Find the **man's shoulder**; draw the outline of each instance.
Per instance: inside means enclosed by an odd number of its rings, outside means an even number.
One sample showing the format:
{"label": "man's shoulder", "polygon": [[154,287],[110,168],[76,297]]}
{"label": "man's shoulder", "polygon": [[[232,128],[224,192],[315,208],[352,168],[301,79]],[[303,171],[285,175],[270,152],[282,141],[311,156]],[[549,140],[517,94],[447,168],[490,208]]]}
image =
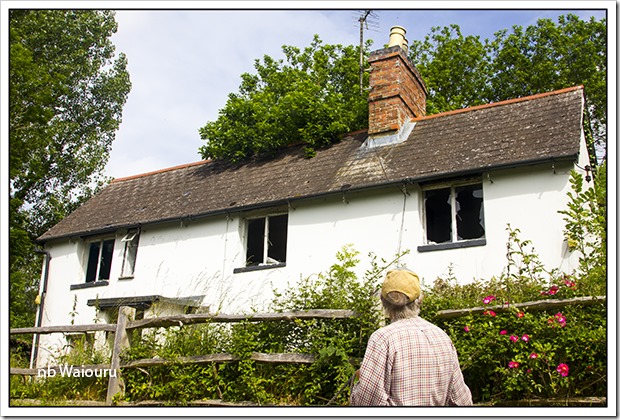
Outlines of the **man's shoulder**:
{"label": "man's shoulder", "polygon": [[404,331],[419,331],[420,333],[436,335],[448,337],[448,335],[441,328],[430,322],[419,317],[396,321],[391,323],[390,324],[375,331],[376,337],[388,337],[393,335],[402,333]]}

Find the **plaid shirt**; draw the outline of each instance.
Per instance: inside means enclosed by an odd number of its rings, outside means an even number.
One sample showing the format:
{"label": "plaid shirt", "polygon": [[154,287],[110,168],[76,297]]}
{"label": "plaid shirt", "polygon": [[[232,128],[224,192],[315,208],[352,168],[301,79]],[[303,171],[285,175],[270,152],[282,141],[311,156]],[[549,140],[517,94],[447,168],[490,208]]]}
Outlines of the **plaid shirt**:
{"label": "plaid shirt", "polygon": [[361,367],[359,381],[354,385],[351,395],[351,405],[364,406],[427,406],[472,405],[471,392],[465,383],[460,368],[456,350],[448,335],[438,327],[420,317],[396,321],[376,331],[371,335]]}

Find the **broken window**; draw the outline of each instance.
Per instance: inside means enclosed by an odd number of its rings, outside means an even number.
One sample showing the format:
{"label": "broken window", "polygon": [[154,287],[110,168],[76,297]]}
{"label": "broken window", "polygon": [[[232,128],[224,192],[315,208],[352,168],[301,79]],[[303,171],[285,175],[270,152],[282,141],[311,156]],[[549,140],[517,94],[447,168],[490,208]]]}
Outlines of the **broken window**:
{"label": "broken window", "polygon": [[89,253],[86,274],[86,282],[93,282],[103,280],[109,280],[115,239],[104,239],[89,243]]}
{"label": "broken window", "polygon": [[286,261],[287,230],[288,220],[288,214],[283,214],[251,219],[248,219],[246,232],[247,236],[246,257],[246,266],[253,266],[283,263]]}
{"label": "broken window", "polygon": [[137,252],[139,240],[139,230],[131,230],[121,239],[121,243],[124,243],[123,261],[122,265],[121,274],[121,278],[130,278],[134,275]]}
{"label": "broken window", "polygon": [[426,224],[426,239],[428,244],[453,242],[484,238],[485,231],[484,226],[484,218],[482,184],[478,184],[450,186],[441,188],[428,189],[424,191],[424,208]]}

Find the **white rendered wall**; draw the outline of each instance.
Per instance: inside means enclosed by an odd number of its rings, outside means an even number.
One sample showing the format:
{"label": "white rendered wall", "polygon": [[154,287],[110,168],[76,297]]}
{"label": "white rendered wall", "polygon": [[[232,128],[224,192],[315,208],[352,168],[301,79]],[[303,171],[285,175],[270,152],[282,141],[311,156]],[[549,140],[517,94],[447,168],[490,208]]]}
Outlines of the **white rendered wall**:
{"label": "white rendered wall", "polygon": [[109,285],[75,290],[70,290],[70,286],[84,282],[87,253],[81,240],[52,243],[46,245],[52,256],[43,325],[62,325],[70,323],[74,298],[76,302],[75,324],[91,324],[96,316],[95,309],[86,305],[88,299],[159,295],[170,298],[205,295],[204,303],[214,312],[237,313],[263,309],[270,300],[274,288],[281,290],[305,277],[324,272],[336,261],[336,253],[349,243],[360,253],[359,276],[369,267],[368,252],[390,261],[399,251],[410,250],[401,262],[419,274],[425,286],[431,286],[437,277],[445,277],[450,264],[459,282],[464,283],[501,274],[506,265],[507,223],[521,231],[520,239],[531,240],[542,261],[550,268],[558,267],[568,273],[577,266],[576,256],[571,256],[564,241],[562,216],[556,210],[564,209],[570,187],[568,175],[573,165],[546,164],[523,169],[498,171],[483,175],[483,184],[486,242],[485,246],[418,252],[417,247],[424,244],[421,192],[419,186],[409,186],[406,195],[397,186],[385,191],[371,191],[326,197],[292,203],[289,209],[286,267],[234,273],[234,269],[243,267],[245,257],[243,231],[244,217],[270,213],[258,212],[210,217],[189,222],[143,227],[140,238],[134,278],[120,280],[123,245],[120,240],[126,232],[117,232]]}

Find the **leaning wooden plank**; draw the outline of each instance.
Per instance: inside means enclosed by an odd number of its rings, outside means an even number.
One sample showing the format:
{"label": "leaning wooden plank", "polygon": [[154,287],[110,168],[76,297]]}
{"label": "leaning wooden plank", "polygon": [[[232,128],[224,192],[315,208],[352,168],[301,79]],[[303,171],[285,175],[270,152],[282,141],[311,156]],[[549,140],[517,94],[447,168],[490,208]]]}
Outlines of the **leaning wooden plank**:
{"label": "leaning wooden plank", "polygon": [[124,385],[120,373],[120,356],[122,352],[130,346],[129,338],[127,332],[126,327],[129,321],[135,317],[136,309],[126,306],[121,306],[118,310],[117,328],[116,328],[110,366],[110,369],[115,375],[110,375],[106,398],[106,405],[111,406],[114,402],[115,397],[118,395],[122,396],[124,389]]}
{"label": "leaning wooden plank", "polygon": [[43,334],[80,332],[103,331],[109,331],[114,332],[116,329],[116,324],[97,323],[99,324],[70,325],[69,325],[38,327],[32,327],[16,328],[10,329],[10,334]]}
{"label": "leaning wooden plank", "polygon": [[346,319],[356,316],[355,312],[351,310],[319,310],[313,310],[277,313],[236,314],[185,314],[154,318],[147,318],[130,322],[127,327],[128,329],[147,328],[153,328],[188,325],[209,322],[233,322],[250,321],[254,322],[265,321],[279,321],[299,319]]}
{"label": "leaning wooden plank", "polygon": [[573,305],[593,305],[606,302],[606,296],[599,296],[595,297],[580,297],[568,299],[552,299],[519,303],[515,304],[468,308],[464,309],[437,311],[436,318],[454,318],[471,314],[480,314],[487,310],[492,310],[496,312],[506,312],[513,309],[532,310],[543,310],[556,309]]}

